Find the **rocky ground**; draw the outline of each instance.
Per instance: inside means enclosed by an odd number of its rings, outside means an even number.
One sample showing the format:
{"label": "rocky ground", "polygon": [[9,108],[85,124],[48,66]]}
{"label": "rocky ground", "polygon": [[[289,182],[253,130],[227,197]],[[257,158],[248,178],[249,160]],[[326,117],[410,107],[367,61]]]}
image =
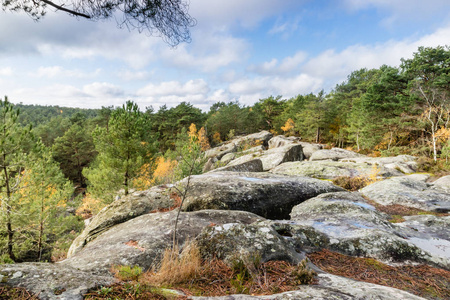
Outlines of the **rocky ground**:
{"label": "rocky ground", "polygon": [[[417,173],[416,157],[401,155],[396,157],[374,158],[337,148],[323,150],[321,145],[305,143],[294,138],[274,137],[267,131],[236,139],[229,143],[205,152],[209,159],[204,174],[191,177],[188,193],[183,205],[178,224],[177,239],[181,247],[187,241],[197,240],[204,257],[213,256],[227,261],[236,256],[258,255],[263,261],[282,260],[297,264],[311,252],[326,250],[356,257],[369,257],[391,265],[423,264],[450,271],[450,215],[450,175],[430,183],[430,175]],[[0,283],[23,287],[44,299],[81,299],[88,289],[111,284],[117,280],[109,273],[112,265],[139,265],[146,270],[160,260],[165,249],[171,246],[177,210],[170,210],[179,201],[170,186],[158,186],[115,201],[95,216],[73,243],[66,260],[55,264],[43,263],[30,263],[0,266]],[[424,299],[410,293],[394,288],[349,279],[324,272],[311,264],[318,271],[317,284],[300,286],[294,291],[268,296],[230,295],[214,299]],[[341,176],[365,178],[374,182],[354,193],[333,184],[331,180]],[[383,207],[395,207],[422,213],[401,218],[401,222],[394,223],[391,216],[383,211]],[[188,183],[186,179],[174,184],[182,186]],[[205,297],[193,297],[197,299],[213,299]]]}

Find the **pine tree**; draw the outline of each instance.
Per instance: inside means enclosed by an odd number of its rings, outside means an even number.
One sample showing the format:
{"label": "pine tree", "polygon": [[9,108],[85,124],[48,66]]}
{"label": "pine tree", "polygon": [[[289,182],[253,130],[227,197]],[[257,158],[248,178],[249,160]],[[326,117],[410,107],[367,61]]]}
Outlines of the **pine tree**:
{"label": "pine tree", "polygon": [[132,185],[132,180],[139,172],[143,165],[152,161],[155,150],[155,138],[151,135],[149,117],[140,111],[137,105],[129,100],[124,106],[113,111],[108,124],[108,128],[98,127],[93,132],[94,145],[98,155],[90,168],[84,169],[83,173],[89,182],[88,190],[94,197],[103,199],[107,203],[111,202],[119,189],[123,189],[126,196]]}

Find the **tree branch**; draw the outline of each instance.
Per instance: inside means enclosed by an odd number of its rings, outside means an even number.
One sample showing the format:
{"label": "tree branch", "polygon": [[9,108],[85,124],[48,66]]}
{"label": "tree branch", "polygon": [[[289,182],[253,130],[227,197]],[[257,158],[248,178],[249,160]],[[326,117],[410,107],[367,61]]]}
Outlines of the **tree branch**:
{"label": "tree branch", "polygon": [[91,16],[81,13],[65,8],[62,6],[56,4],[50,1],[46,0],[40,0],[43,2],[57,9],[58,10],[60,10],[76,16],[85,17],[83,18],[91,19]]}

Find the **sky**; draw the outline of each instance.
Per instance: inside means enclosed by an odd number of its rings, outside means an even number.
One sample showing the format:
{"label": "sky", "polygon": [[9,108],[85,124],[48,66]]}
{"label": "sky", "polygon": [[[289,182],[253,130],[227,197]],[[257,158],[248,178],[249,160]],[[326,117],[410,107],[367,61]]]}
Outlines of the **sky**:
{"label": "sky", "polygon": [[410,58],[419,46],[433,47],[450,44],[450,0],[204,0],[190,0],[189,14],[197,20],[197,25],[191,28],[192,42],[180,44],[174,48],[168,45],[159,37],[119,28],[115,20],[93,22],[72,17],[63,12],[50,12],[37,23],[25,14],[0,10],[0,97],[6,94],[12,103],[87,108],[100,108],[104,106],[120,106],[128,100],[136,102],[142,110],[150,106],[156,110],[161,106],[173,107],[185,101],[205,111],[217,101],[239,101],[242,105],[251,106],[260,99],[280,95],[285,99],[301,94],[317,93],[323,89],[327,94],[338,84],[342,83],[351,72],[363,68],[377,68],[384,64],[399,67],[401,58]]}

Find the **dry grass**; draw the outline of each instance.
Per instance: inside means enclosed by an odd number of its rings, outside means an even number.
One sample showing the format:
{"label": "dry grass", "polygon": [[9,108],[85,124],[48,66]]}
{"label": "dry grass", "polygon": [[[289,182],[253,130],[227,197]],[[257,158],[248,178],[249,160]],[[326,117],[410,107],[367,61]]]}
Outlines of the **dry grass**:
{"label": "dry grass", "polygon": [[354,279],[360,281],[368,282],[401,289],[423,297],[435,299],[450,299],[450,271],[432,267],[426,265],[393,267],[382,263],[370,258],[361,258],[348,256],[326,250],[310,254],[309,259],[323,270],[332,274]]}
{"label": "dry grass", "polygon": [[[238,260],[230,265],[221,260],[214,259],[206,262],[202,259],[198,248],[193,242],[186,246],[180,254],[178,247],[166,250],[160,266],[151,271],[142,274],[134,281],[116,285],[90,292],[85,299],[162,299],[173,297],[161,294],[161,288],[170,288],[182,291],[187,295],[218,296],[233,294],[246,294],[265,295],[294,290],[301,284],[315,284],[315,273],[308,268],[305,261],[298,265],[294,265],[281,261],[271,261],[261,264],[258,259],[252,259]],[[176,299],[185,299],[181,296]],[[135,286],[134,290],[129,286]]]}
{"label": "dry grass", "polygon": [[166,249],[159,267],[151,271],[144,274],[143,279],[148,284],[159,286],[170,286],[191,281],[195,278],[202,268],[202,261],[199,249],[195,243],[187,243],[187,246],[183,248],[181,255],[178,246]]}
{"label": "dry grass", "polygon": [[0,286],[0,300],[7,300],[11,299],[24,300],[38,300],[39,298],[22,288],[14,288],[6,286]]}

